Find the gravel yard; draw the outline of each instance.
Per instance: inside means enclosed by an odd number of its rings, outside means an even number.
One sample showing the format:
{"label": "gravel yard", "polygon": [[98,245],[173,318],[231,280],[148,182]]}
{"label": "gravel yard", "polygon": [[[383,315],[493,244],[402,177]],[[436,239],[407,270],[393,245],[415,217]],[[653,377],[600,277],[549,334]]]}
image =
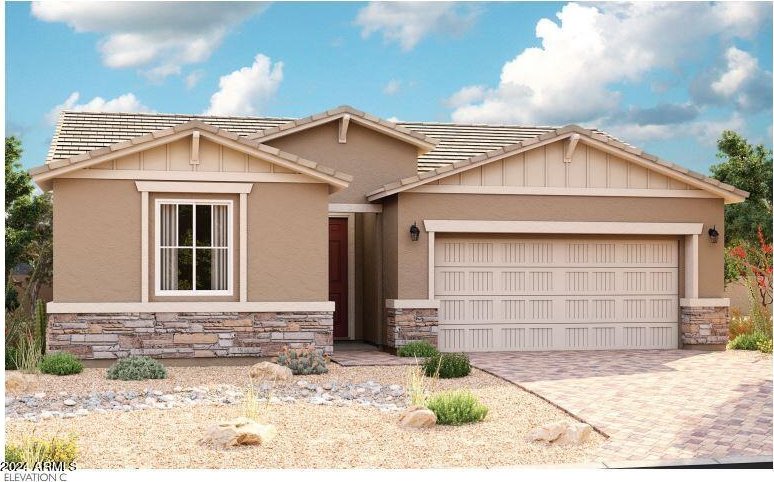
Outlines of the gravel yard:
{"label": "gravel yard", "polygon": [[[6,420],[6,435],[10,441],[33,432],[38,436],[77,434],[81,451],[79,468],[388,468],[489,467],[534,464],[578,463],[592,459],[596,448],[604,438],[595,433],[589,442],[579,447],[548,446],[525,441],[529,429],[549,422],[571,420],[569,416],[541,399],[484,372],[474,370],[471,375],[462,379],[439,381],[433,390],[469,388],[490,408],[484,422],[458,427],[437,426],[427,430],[402,429],[396,424],[400,411],[379,410],[371,406],[318,405],[302,402],[268,404],[261,422],[275,424],[279,435],[266,446],[219,449],[197,444],[208,425],[240,415],[240,404],[179,406],[173,408],[92,413],[74,418],[51,418],[34,423],[18,419]],[[35,391],[56,394],[66,391],[70,397],[111,390],[117,392],[154,390],[175,394],[175,387],[215,387],[223,385],[246,386],[248,366],[221,367],[168,367],[168,379],[137,382],[110,381],[104,378],[105,369],[86,369],[81,375],[66,377],[40,375]],[[407,367],[342,367],[331,364],[329,373],[321,376],[294,377],[293,384],[303,380],[320,386],[329,383],[363,383],[374,380],[384,386],[407,384]]]}

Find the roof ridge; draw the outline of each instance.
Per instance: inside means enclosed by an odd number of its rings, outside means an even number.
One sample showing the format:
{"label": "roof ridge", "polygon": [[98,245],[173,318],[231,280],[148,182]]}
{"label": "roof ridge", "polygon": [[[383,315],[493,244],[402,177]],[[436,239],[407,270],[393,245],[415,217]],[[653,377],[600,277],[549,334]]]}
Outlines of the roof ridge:
{"label": "roof ridge", "polygon": [[153,116],[197,118],[237,119],[244,120],[272,120],[291,121],[297,119],[292,117],[269,117],[247,116],[230,116],[216,115],[194,114],[171,113],[155,112],[120,112],[102,111],[80,110],[62,110],[60,114],[89,114],[108,115],[131,116]]}
{"label": "roof ridge", "polygon": [[556,129],[562,126],[549,126],[514,124],[496,124],[474,123],[458,123],[452,122],[430,121],[400,121],[394,122],[399,125],[404,124],[427,125],[458,126],[456,127],[504,127],[517,128],[540,129]]}

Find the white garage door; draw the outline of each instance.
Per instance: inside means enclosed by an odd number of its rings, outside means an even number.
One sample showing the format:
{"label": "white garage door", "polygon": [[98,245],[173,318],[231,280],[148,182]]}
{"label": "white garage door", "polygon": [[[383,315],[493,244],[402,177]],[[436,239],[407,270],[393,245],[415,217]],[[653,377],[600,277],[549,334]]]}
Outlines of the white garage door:
{"label": "white garage door", "polygon": [[437,238],[435,248],[435,297],[440,301],[438,346],[444,351],[496,351],[618,349],[677,349],[678,336],[678,245],[676,240],[527,238],[478,236],[474,237]]}

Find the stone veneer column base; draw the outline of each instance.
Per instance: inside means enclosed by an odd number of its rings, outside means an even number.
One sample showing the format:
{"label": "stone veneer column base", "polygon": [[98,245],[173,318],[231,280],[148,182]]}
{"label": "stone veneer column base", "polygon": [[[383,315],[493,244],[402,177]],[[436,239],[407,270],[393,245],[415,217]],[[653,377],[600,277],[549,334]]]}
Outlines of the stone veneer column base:
{"label": "stone veneer column base", "polygon": [[85,359],[117,358],[132,355],[143,355],[161,358],[216,357],[235,357],[246,356],[269,357],[276,356],[285,348],[312,348],[327,354],[333,353],[333,312],[284,312],[236,313],[220,312],[216,313],[107,313],[48,314],[47,349],[53,351],[66,351]]}
{"label": "stone veneer column base", "polygon": [[724,346],[728,342],[729,306],[680,306],[680,339],[683,347],[698,349],[703,347],[717,349]]}
{"label": "stone veneer column base", "polygon": [[386,312],[387,334],[386,345],[391,348],[398,348],[412,341],[424,340],[437,347],[438,331],[438,308],[401,308],[387,307]]}

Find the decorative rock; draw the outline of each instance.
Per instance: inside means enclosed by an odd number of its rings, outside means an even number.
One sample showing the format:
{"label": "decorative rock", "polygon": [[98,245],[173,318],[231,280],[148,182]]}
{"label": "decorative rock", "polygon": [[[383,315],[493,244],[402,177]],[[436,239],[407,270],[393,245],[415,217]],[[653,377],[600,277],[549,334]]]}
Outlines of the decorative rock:
{"label": "decorative rock", "polygon": [[15,371],[6,372],[5,385],[6,393],[21,393],[28,392],[35,386],[35,377]]}
{"label": "decorative rock", "polygon": [[240,417],[229,421],[221,422],[212,425],[207,429],[207,433],[200,441],[200,443],[211,443],[218,446],[227,447],[242,445],[258,445],[265,444],[272,440],[276,435],[276,428],[272,425],[263,425],[244,417]]}
{"label": "decorative rock", "polygon": [[576,423],[568,426],[564,432],[553,442],[559,445],[579,445],[585,443],[589,438],[591,436],[592,430],[591,426],[585,423]]}
{"label": "decorative rock", "polygon": [[67,406],[74,406],[78,403],[75,400],[71,399],[67,399],[62,403]]}
{"label": "decorative rock", "polygon": [[560,437],[566,431],[568,423],[564,422],[555,422],[533,429],[528,435],[528,440],[533,441],[539,441],[552,442]]}
{"label": "decorative rock", "polygon": [[46,398],[46,393],[44,392],[38,392],[34,394],[34,397],[38,399],[42,399]]}
{"label": "decorative rock", "polygon": [[332,384],[330,383],[325,383],[322,387],[324,390],[329,391],[333,389],[334,388]]}
{"label": "decorative rock", "polygon": [[437,420],[435,413],[430,410],[423,407],[411,406],[405,412],[400,415],[398,422],[400,426],[412,428],[428,428],[433,426],[436,424]]}
{"label": "decorative rock", "polygon": [[80,408],[82,409],[79,409],[74,413],[78,416],[83,416],[88,415],[89,411],[86,409]]}
{"label": "decorative rock", "polygon": [[174,387],[173,391],[178,393],[183,391],[183,388],[179,386],[175,386],[177,387]]}
{"label": "decorative rock", "polygon": [[304,380],[301,380],[296,383],[298,387],[304,388],[307,387],[308,383],[308,382]]}
{"label": "decorative rock", "polygon": [[250,378],[257,379],[266,379],[274,381],[288,381],[292,379],[293,375],[292,371],[288,368],[271,362],[261,362],[252,366],[249,372]]}
{"label": "decorative rock", "polygon": [[64,413],[62,416],[62,418],[74,418],[76,417],[75,413]]}
{"label": "decorative rock", "polygon": [[145,403],[146,405],[153,406],[157,401],[155,398],[151,397],[146,397],[145,399]]}
{"label": "decorative rock", "polygon": [[5,406],[7,407],[13,405],[13,404],[15,401],[16,400],[12,397],[6,397],[5,400]]}
{"label": "decorative rock", "polygon": [[154,390],[150,393],[154,396],[157,397],[159,397],[163,395],[163,392],[162,392],[158,390]]}
{"label": "decorative rock", "polygon": [[47,419],[54,418],[54,416],[53,412],[43,410],[40,414],[40,419],[43,420]]}
{"label": "decorative rock", "polygon": [[65,391],[60,391],[58,394],[60,396],[65,397],[69,394]]}
{"label": "decorative rock", "polygon": [[175,400],[175,397],[172,395],[163,395],[158,399],[164,402],[171,402]]}

